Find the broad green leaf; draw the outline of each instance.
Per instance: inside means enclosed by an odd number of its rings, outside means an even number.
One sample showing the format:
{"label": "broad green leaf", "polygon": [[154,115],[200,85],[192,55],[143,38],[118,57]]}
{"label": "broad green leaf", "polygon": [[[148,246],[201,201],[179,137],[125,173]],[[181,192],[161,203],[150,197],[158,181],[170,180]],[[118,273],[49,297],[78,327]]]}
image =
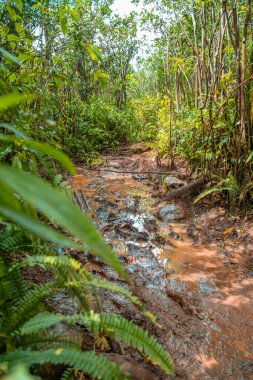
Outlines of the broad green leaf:
{"label": "broad green leaf", "polygon": [[8,34],[7,39],[9,42],[15,42],[13,41],[18,42],[20,41],[20,37],[16,36],[18,35],[12,34]]}
{"label": "broad green leaf", "polygon": [[49,184],[43,180],[30,174],[16,168],[4,165],[0,165],[0,178],[24,199],[35,207],[46,216],[51,219],[70,233],[84,242],[92,253],[96,255],[105,261],[109,265],[126,278],[127,274],[120,264],[118,259],[101,237],[89,219],[78,209],[74,205],[64,194],[59,192]]}
{"label": "broad green leaf", "polygon": [[20,55],[19,53],[18,59],[22,62],[28,61],[29,60],[33,60],[34,57],[32,55],[25,53],[21,53]]}
{"label": "broad green leaf", "polygon": [[83,250],[82,246],[69,239],[68,238],[43,224],[37,221],[33,218],[27,215],[27,214],[20,210],[11,209],[10,207],[5,207],[2,203],[0,196],[0,214],[9,220],[18,224],[29,231],[35,234],[43,239],[59,245],[64,248],[74,248],[79,250]]}
{"label": "broad green leaf", "polygon": [[2,48],[0,48],[0,52],[7,58],[13,62],[19,65],[20,67],[22,63],[13,55],[4,49]]}
{"label": "broad green leaf", "polygon": [[48,155],[54,159],[58,162],[67,170],[72,174],[75,174],[75,168],[73,164],[69,158],[63,153],[50,145],[45,143],[42,143],[32,140],[23,139],[12,136],[0,134],[0,140],[10,143],[15,143],[19,144],[23,146],[24,145],[28,147],[33,148],[44,154]]}
{"label": "broad green leaf", "polygon": [[0,180],[0,205],[8,208],[8,207],[15,210],[20,210],[21,207],[19,202],[13,191],[7,184]]}
{"label": "broad green leaf", "polygon": [[89,53],[91,58],[96,61],[101,62],[103,61],[101,60],[103,60],[101,51],[96,47],[93,45],[89,44],[86,46],[86,50],[87,49]]}
{"label": "broad green leaf", "polygon": [[60,58],[55,55],[52,57],[52,58],[55,63],[63,63],[63,62]]}
{"label": "broad green leaf", "polygon": [[20,9],[18,10],[22,10],[23,6],[23,4],[22,0],[15,0],[16,3],[18,8]]}
{"label": "broad green leaf", "polygon": [[195,204],[208,195],[213,193],[215,192],[226,191],[224,190],[231,191],[235,191],[234,189],[227,187],[213,187],[205,190],[200,194],[199,195],[194,201],[193,203]]}
{"label": "broad green leaf", "polygon": [[12,132],[18,137],[19,137],[23,139],[28,139],[29,137],[24,133],[18,129],[14,126],[6,123],[0,123],[0,127],[8,130]]}
{"label": "broad green leaf", "polygon": [[102,90],[103,89],[105,89],[107,84],[109,80],[109,78],[108,74],[105,73],[100,70],[99,70],[94,73],[94,80],[96,81],[100,80]]}
{"label": "broad green leaf", "polygon": [[5,25],[1,25],[0,34],[2,37],[7,35],[9,32],[9,27]]}
{"label": "broad green leaf", "polygon": [[12,93],[14,94],[9,94],[1,96],[0,97],[0,111],[4,110],[8,108],[18,104],[23,101],[28,100],[32,98],[32,96],[23,94],[22,95]]}
{"label": "broad green leaf", "polygon": [[109,80],[109,76],[105,73],[103,72],[102,71],[100,75],[101,87],[103,91],[105,89],[107,84]]}
{"label": "broad green leaf", "polygon": [[61,15],[60,18],[60,23],[61,29],[64,35],[67,33],[68,29],[68,20],[66,16],[67,15]]}
{"label": "broad green leaf", "polygon": [[9,14],[9,15],[12,20],[16,20],[16,15],[17,17],[16,13],[13,8],[9,5],[8,4],[6,8]]}
{"label": "broad green leaf", "polygon": [[78,22],[79,18],[78,17],[78,12],[76,10],[72,10],[71,8],[70,13],[71,17],[74,22]]}
{"label": "broad green leaf", "polygon": [[23,34],[24,33],[24,29],[22,25],[18,23],[15,23],[15,27],[16,31],[20,34]]}

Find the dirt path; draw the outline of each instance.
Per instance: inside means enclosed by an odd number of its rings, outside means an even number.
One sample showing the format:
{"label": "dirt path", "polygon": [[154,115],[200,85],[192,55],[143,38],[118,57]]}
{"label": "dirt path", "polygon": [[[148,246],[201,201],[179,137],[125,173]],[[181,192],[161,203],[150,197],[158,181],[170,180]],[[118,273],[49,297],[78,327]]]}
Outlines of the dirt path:
{"label": "dirt path", "polygon": [[[131,274],[134,284],[134,290],[149,310],[157,316],[162,329],[154,328],[135,310],[119,296],[108,293],[104,295],[104,306],[106,310],[124,314],[156,334],[159,340],[170,353],[176,366],[176,379],[231,379],[236,380],[253,379],[253,343],[252,339],[253,317],[252,297],[253,293],[252,265],[246,263],[252,248],[249,233],[243,235],[243,230],[236,226],[232,228],[230,220],[226,219],[222,210],[212,210],[204,217],[198,211],[194,217],[190,206],[182,199],[174,203],[164,203],[159,199],[160,191],[159,182],[161,176],[141,174],[141,171],[157,170],[152,153],[137,145],[133,148],[124,148],[117,155],[105,157],[105,167],[94,171],[89,171],[79,168],[79,175],[73,178],[72,185],[76,195],[76,201],[86,214],[90,215],[105,238],[111,245]],[[86,265],[95,275],[104,276],[119,284],[120,280],[115,273],[97,260]],[[116,171],[140,171],[140,174],[117,173]],[[129,352],[127,354],[139,363],[143,360]],[[221,228],[220,241],[215,233],[210,237],[217,228]],[[154,378],[166,378],[159,372],[155,372]],[[181,179],[185,177],[181,167],[179,172]],[[244,243],[241,242],[240,233],[244,238]],[[164,171],[167,167],[162,167],[158,170]]]}

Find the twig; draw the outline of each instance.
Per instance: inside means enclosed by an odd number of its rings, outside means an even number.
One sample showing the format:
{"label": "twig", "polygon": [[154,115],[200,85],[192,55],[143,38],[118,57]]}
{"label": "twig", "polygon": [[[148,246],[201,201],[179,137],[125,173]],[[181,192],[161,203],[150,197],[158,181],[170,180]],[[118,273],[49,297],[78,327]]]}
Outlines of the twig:
{"label": "twig", "polygon": [[80,188],[80,192],[82,196],[84,203],[85,201],[86,206],[89,211],[93,211],[92,210],[88,202],[85,194],[83,190],[81,189]]}
{"label": "twig", "polygon": [[108,172],[120,173],[127,174],[140,174],[138,175],[145,174],[151,174],[164,175],[168,175],[172,173],[168,172],[164,172],[148,171],[143,171],[139,172],[135,171],[126,171],[120,170],[106,169],[100,168],[102,169],[89,169],[91,168],[85,170],[90,171],[99,171],[97,170]]}

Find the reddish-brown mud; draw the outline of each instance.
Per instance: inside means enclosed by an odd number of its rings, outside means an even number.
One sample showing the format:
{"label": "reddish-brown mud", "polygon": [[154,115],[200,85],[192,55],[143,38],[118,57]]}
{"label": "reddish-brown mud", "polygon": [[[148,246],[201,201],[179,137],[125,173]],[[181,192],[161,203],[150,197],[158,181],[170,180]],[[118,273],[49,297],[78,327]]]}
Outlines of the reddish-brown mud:
{"label": "reddish-brown mud", "polygon": [[[143,170],[147,171],[158,170],[164,171],[166,167],[157,168],[152,153],[139,145],[136,150],[126,148],[113,156],[105,158],[106,166],[90,171],[79,167],[79,174],[71,180],[74,192],[82,190],[86,198],[75,199],[77,203],[83,202],[83,206],[105,238],[111,245],[131,274],[135,287],[135,291],[149,310],[157,316],[162,328],[154,330],[159,340],[170,353],[176,368],[176,378],[186,379],[239,380],[253,379],[253,307],[252,303],[253,289],[253,282],[251,258],[252,251],[252,224],[240,226],[240,222],[234,223],[216,210],[207,213],[198,211],[193,215],[194,209],[183,200],[178,199],[176,203],[166,203],[159,201],[161,176],[155,175],[141,174]],[[126,314],[130,313],[128,304],[124,305],[122,298],[107,298],[104,303],[107,310]],[[119,277],[99,262],[88,264],[88,269],[117,282]],[[139,174],[118,173],[105,170],[139,170]],[[130,315],[141,325],[142,321],[138,315]],[[181,178],[186,176],[181,167]],[[145,327],[149,328],[148,323],[144,322]]]}

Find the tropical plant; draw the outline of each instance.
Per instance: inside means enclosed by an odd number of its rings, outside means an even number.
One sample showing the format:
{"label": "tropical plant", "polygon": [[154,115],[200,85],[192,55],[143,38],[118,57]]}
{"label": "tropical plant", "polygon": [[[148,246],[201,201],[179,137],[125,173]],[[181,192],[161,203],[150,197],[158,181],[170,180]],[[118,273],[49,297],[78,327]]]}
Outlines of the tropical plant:
{"label": "tropical plant", "polygon": [[198,202],[207,196],[211,194],[220,193],[227,195],[228,204],[232,208],[243,205],[246,206],[247,202],[252,199],[253,193],[253,182],[248,182],[241,184],[239,184],[231,173],[229,173],[226,179],[222,179],[214,186],[210,187],[210,186],[201,193],[198,196],[195,200],[194,203]]}

